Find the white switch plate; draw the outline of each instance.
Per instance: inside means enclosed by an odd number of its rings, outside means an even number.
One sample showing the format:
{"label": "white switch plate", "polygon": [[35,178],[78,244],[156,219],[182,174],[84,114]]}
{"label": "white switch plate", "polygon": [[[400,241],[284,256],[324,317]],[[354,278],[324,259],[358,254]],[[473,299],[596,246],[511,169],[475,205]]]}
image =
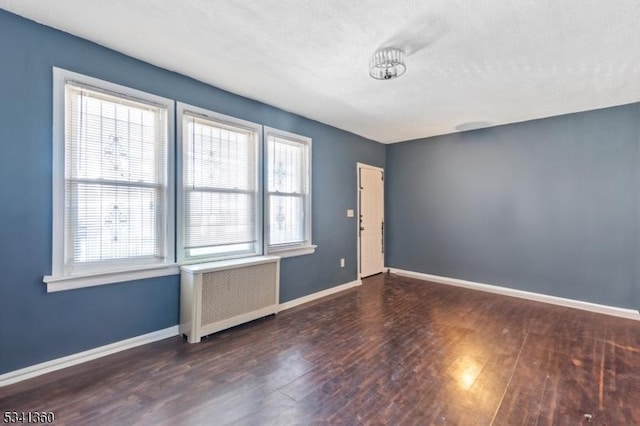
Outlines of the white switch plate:
{"label": "white switch plate", "polygon": [[341,267],[345,267],[345,260],[346,259],[342,258],[340,260],[340,265]]}
{"label": "white switch plate", "polygon": [[354,217],[354,209],[347,209],[347,217]]}

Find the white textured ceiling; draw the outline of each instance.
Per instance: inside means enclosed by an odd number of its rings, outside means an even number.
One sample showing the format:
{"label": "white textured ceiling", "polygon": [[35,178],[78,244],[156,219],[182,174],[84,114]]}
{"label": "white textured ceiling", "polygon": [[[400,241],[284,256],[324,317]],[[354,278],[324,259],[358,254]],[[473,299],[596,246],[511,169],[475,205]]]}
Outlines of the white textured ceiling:
{"label": "white textured ceiling", "polygon": [[[394,142],[640,101],[640,0],[390,0],[179,0],[0,0],[0,7],[143,60],[234,92],[381,142]],[[389,44],[407,51],[407,74],[394,81],[378,81],[368,77],[368,58],[377,48]]]}

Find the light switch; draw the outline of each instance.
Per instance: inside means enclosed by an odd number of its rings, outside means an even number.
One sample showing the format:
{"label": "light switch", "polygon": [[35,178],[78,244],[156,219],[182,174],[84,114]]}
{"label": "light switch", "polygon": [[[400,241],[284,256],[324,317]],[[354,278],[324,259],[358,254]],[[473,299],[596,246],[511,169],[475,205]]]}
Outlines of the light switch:
{"label": "light switch", "polygon": [[354,217],[354,209],[347,209],[347,217]]}

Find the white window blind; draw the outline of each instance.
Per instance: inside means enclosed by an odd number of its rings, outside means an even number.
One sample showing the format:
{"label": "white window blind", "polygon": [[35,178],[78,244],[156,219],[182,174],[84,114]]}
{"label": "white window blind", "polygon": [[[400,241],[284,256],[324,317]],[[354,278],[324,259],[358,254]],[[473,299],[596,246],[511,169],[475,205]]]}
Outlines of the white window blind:
{"label": "white window blind", "polygon": [[104,92],[68,82],[65,86],[65,156],[64,198],[65,268],[68,273],[82,266],[113,267],[114,263],[141,264],[164,262],[168,261],[165,247],[168,195],[167,162],[168,140],[166,108],[133,100],[126,97]]}
{"label": "white window blind", "polygon": [[310,245],[310,206],[309,175],[310,139],[272,130],[267,133],[267,186],[269,230],[268,243],[270,247],[298,245]]}
{"label": "white window blind", "polygon": [[258,168],[259,137],[255,128],[251,128],[184,110],[182,117],[182,184],[183,214],[182,225],[184,258],[216,258],[258,254],[260,250],[260,233],[259,218],[261,213]]}

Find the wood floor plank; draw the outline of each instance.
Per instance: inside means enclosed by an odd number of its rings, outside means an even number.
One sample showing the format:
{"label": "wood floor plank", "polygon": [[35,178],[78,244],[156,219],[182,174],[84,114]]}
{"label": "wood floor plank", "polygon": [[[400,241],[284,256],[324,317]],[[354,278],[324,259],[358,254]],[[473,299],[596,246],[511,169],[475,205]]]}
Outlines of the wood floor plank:
{"label": "wood floor plank", "polygon": [[363,286],[213,335],[193,345],[178,337],[139,347],[0,389],[0,410],[55,412],[57,424],[192,425],[196,424],[279,425],[335,424],[400,425],[489,425],[640,424],[640,323],[571,309],[386,274],[364,280]]}
{"label": "wood floor plank", "polygon": [[[607,417],[613,421],[619,419],[628,419],[629,424],[640,425],[640,347],[631,342],[626,342],[622,344],[610,341],[604,343],[604,361],[602,367],[603,371],[602,378],[601,404],[599,412],[603,417]],[[636,401],[630,405],[629,401]],[[611,416],[612,412],[617,414]]]}

